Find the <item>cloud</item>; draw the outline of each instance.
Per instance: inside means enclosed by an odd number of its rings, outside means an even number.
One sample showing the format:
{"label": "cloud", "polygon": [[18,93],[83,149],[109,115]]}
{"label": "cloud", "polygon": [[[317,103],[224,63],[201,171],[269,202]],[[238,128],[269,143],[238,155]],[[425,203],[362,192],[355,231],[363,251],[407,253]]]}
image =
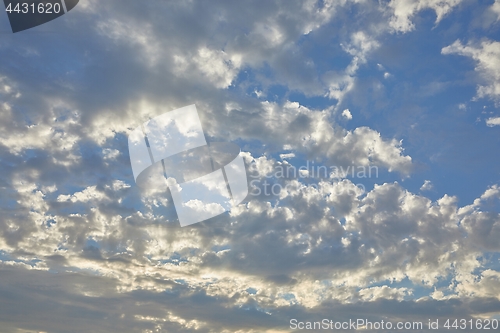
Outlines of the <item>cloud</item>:
{"label": "cloud", "polygon": [[496,21],[499,21],[500,19],[500,2],[499,0],[495,0],[495,2],[491,5],[490,10],[496,14],[497,16]]}
{"label": "cloud", "polygon": [[477,71],[482,82],[478,84],[477,93],[477,98],[489,97],[499,104],[500,98],[500,42],[489,40],[485,40],[478,44],[470,43],[463,45],[458,39],[454,43],[442,49],[441,53],[445,55],[456,54],[470,57],[476,61],[475,71]]}
{"label": "cloud", "polygon": [[490,127],[496,126],[500,126],[500,117],[491,117],[487,119],[486,120],[486,125]]}
{"label": "cloud", "polygon": [[352,119],[352,115],[349,109],[345,109],[342,113],[342,117],[348,120],[351,120]]}
{"label": "cloud", "polygon": [[[82,318],[81,307],[96,309],[89,313],[95,325],[111,332],[123,325],[145,329],[158,326],[170,330],[232,331],[237,325],[258,331],[284,325],[296,315],[310,313],[320,315],[325,308],[351,308],[350,315],[372,309],[368,303],[383,304],[383,312],[373,312],[374,317],[387,315],[426,317],[425,313],[415,311],[412,301],[419,285],[427,295],[434,292],[433,286],[444,278],[454,280],[443,291],[452,298],[466,297],[456,305],[466,314],[468,310],[467,297],[475,296],[485,300],[498,298],[493,287],[499,273],[492,268],[484,269],[480,256],[482,246],[490,251],[498,248],[496,231],[500,225],[500,216],[496,213],[482,211],[483,204],[498,199],[498,187],[492,187],[474,202],[472,209],[457,207],[455,198],[445,196],[434,202],[423,196],[412,194],[396,183],[380,185],[363,195],[350,180],[322,181],[316,188],[290,179],[289,187],[281,195],[279,206],[256,198],[232,211],[229,220],[220,220],[189,229],[173,228],[167,224],[141,223],[135,212],[113,209],[104,200],[97,206],[89,202],[78,216],[68,213],[66,208],[53,211],[57,198],[49,199],[50,191],[45,190],[45,199],[41,202],[43,192],[29,188],[24,191],[27,208],[37,210],[41,215],[30,215],[25,222],[25,233],[10,251],[14,257],[2,259],[4,276],[4,287],[44,285],[51,287],[16,293],[19,301],[0,297],[0,301],[14,305],[23,303],[30,294],[32,310],[43,315],[42,305],[49,296],[59,316],[63,312],[69,318]],[[2,320],[13,327],[62,331],[71,323],[83,328],[72,320],[55,322],[44,320],[18,322],[14,317],[3,316]],[[38,223],[45,208],[45,214],[51,209],[57,223],[48,228]],[[446,299],[436,303],[421,300],[436,309],[447,308]],[[391,310],[391,300],[402,302],[399,310]],[[59,270],[56,281],[46,269]],[[128,188],[121,196],[120,202],[127,202]],[[397,286],[408,279],[413,287]],[[283,314],[270,317],[267,312]],[[103,320],[112,320],[109,328]],[[12,280],[19,273],[24,278]]]}
{"label": "cloud", "polygon": [[393,31],[405,33],[409,32],[415,29],[415,24],[410,20],[419,12],[426,9],[431,9],[435,11],[436,15],[436,25],[449,13],[463,1],[461,0],[446,0],[442,1],[426,0],[422,1],[404,0],[391,0],[388,4],[388,8],[392,15],[390,19],[389,24]]}
{"label": "cloud", "polygon": [[233,56],[232,59],[227,59],[227,55],[222,51],[213,51],[203,47],[198,53],[198,57],[195,58],[195,62],[203,74],[208,76],[210,81],[215,84],[216,87],[221,88],[227,88],[235,78],[238,72],[238,69],[241,65],[241,59],[237,56]]}
{"label": "cloud", "polygon": [[[5,65],[0,72],[0,192],[2,215],[0,223],[0,306],[0,320],[3,331],[97,332],[261,332],[286,331],[290,318],[348,319],[358,315],[372,319],[387,317],[417,319],[454,314],[466,318],[500,311],[496,260],[483,255],[498,250],[500,220],[496,207],[499,186],[492,186],[468,205],[459,205],[457,197],[443,194],[437,200],[406,190],[396,179],[410,177],[415,163],[398,137],[368,126],[345,128],[335,120],[340,102],[369,67],[370,57],[382,48],[388,23],[377,15],[380,7],[369,2],[308,1],[299,3],[263,1],[249,5],[223,2],[183,2],[83,1],[68,21],[54,21],[60,34],[29,35],[0,43],[0,52]],[[196,102],[209,140],[238,141],[261,194],[249,196],[244,203],[215,219],[187,228],[180,228],[171,196],[158,192],[144,193],[134,183],[127,148],[127,134],[149,118]],[[350,173],[314,177],[312,172],[277,177],[276,170],[297,167],[303,161],[326,167],[379,168],[391,178],[359,180]],[[413,27],[411,20],[423,7],[435,9],[440,21],[458,2],[391,2],[394,29],[404,32]],[[495,67],[488,47],[455,45],[457,51],[477,56],[479,72]],[[324,69],[324,59],[313,59],[315,45],[324,46],[336,30],[340,31],[324,54],[337,67]],[[319,107],[296,101],[291,92],[320,97]],[[349,121],[353,114],[345,107],[340,115]],[[279,190],[276,194],[264,195],[265,186]],[[359,8],[360,20],[352,20],[352,10]],[[337,22],[351,23],[338,30]],[[203,208],[193,201],[193,209]],[[283,87],[287,93],[274,93]],[[429,188],[427,180],[421,190]]]}
{"label": "cloud", "polygon": [[329,98],[338,100],[339,105],[342,101],[344,96],[354,88],[355,84],[355,77],[360,66],[366,63],[368,55],[380,46],[376,39],[362,31],[357,31],[350,36],[350,42],[345,45],[341,44],[343,50],[353,57],[350,63],[342,73],[331,72],[325,74],[325,79],[329,86],[327,95]]}
{"label": "cloud", "polygon": [[433,185],[431,181],[427,180],[425,180],[423,185],[420,188],[421,191],[428,191],[433,189]]}

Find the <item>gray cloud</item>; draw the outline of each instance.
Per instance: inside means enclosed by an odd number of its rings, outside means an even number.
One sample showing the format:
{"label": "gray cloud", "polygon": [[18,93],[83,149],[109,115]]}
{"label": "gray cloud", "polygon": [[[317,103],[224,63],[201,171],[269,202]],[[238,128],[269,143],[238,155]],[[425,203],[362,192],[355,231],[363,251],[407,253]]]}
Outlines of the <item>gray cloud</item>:
{"label": "gray cloud", "polygon": [[[382,318],[388,314],[405,320],[455,316],[466,318],[498,312],[498,272],[494,260],[480,259],[484,253],[498,251],[500,217],[496,209],[499,195],[497,185],[488,189],[477,200],[461,208],[450,194],[435,200],[408,191],[394,179],[411,176],[415,161],[405,153],[402,142],[366,126],[342,127],[338,100],[357,91],[345,88],[345,83],[357,84],[357,75],[392,29],[408,30],[413,16],[423,8],[434,8],[440,20],[456,3],[412,7],[402,14],[390,6],[379,7],[366,1],[293,3],[261,1],[256,3],[83,1],[68,15],[41,28],[40,33],[5,37],[0,44],[3,63],[0,69],[0,184],[1,190],[0,251],[0,322],[5,332],[32,331],[61,332],[164,332],[287,332],[290,318],[317,319]],[[179,227],[170,197],[143,193],[135,186],[130,168],[126,135],[150,117],[196,102],[209,138],[238,141],[244,149],[247,162],[258,170],[256,178],[285,188],[277,196],[255,196],[221,217],[187,228]],[[391,182],[384,181],[363,193],[349,177],[315,179],[308,183],[299,177],[271,177],[278,166],[286,165],[273,157],[285,152],[321,165],[376,167],[390,172]],[[326,44],[337,19],[341,28],[332,48],[342,64],[322,75],[321,61],[315,62],[302,43],[307,37]],[[288,96],[293,90],[330,101],[327,107],[305,107]],[[284,86],[288,91],[283,99],[273,99],[274,88]],[[361,8],[359,23],[348,24],[351,11]]]}

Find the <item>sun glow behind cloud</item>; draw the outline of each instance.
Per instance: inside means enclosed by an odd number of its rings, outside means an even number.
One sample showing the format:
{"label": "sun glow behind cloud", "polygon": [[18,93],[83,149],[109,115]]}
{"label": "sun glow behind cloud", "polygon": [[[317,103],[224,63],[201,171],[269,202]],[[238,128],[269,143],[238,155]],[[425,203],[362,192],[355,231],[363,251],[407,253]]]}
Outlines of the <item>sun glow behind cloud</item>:
{"label": "sun glow behind cloud", "polygon": [[[454,311],[465,318],[497,315],[500,311],[499,289],[500,229],[498,150],[498,42],[490,31],[498,33],[499,23],[489,16],[491,3],[475,11],[476,17],[458,17],[470,11],[461,1],[430,2],[310,1],[299,3],[263,1],[257,5],[207,2],[82,1],[69,16],[40,27],[42,33],[1,37],[0,48],[0,144],[1,172],[0,303],[11,310],[0,314],[0,325],[5,332],[32,331],[63,332],[286,332],[290,318],[348,320],[359,317],[422,320]],[[127,153],[127,137],[134,128],[157,115],[189,104],[197,104],[208,141],[237,141],[260,192],[218,219],[180,229],[171,197],[142,192],[135,186]],[[305,165],[350,171],[319,177],[305,171],[283,175],[276,172]],[[449,26],[466,20],[472,31],[484,31],[484,39]],[[372,167],[378,172],[368,177],[351,172]],[[264,195],[265,180],[280,193]],[[473,181],[462,168],[475,170]],[[460,156],[475,156],[464,164]],[[415,45],[422,38],[429,46]],[[451,167],[441,161],[450,158]]]}

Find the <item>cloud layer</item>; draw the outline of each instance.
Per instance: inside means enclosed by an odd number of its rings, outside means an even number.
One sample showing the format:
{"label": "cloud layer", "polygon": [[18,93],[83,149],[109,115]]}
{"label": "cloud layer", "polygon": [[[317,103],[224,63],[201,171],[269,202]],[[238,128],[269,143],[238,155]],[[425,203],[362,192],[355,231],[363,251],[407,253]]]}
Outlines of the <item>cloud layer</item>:
{"label": "cloud layer", "polygon": [[[364,116],[350,100],[371,91],[379,99],[369,106],[375,110],[408,91],[395,61],[401,49],[390,46],[415,37],[427,9],[434,13],[429,35],[462,7],[462,1],[331,1],[227,3],[223,2],[83,1],[69,14],[32,34],[6,35],[0,42],[1,65],[0,70],[0,275],[0,324],[4,332],[289,332],[289,319],[312,320],[331,318],[339,321],[358,318],[426,321],[430,318],[471,318],[496,316],[500,312],[499,285],[500,217],[498,180],[493,174],[477,197],[464,204],[455,193],[442,193],[439,186],[440,172],[421,175],[429,166],[408,152],[400,134],[384,132],[384,121],[376,111]],[[192,103],[197,105],[208,142],[235,141],[242,149],[251,179],[252,195],[226,215],[189,227],[181,228],[170,196],[140,189],[134,182],[128,154],[127,137],[136,127],[155,116]],[[470,85],[477,100],[499,102],[499,42],[489,38],[464,44],[449,33],[432,57],[468,56],[474,60]],[[446,107],[452,102],[436,102],[431,98],[453,84],[432,82],[417,91],[418,97]],[[306,165],[350,172],[315,175],[309,170],[283,175],[283,171]],[[482,123],[485,130],[498,130],[498,116],[492,111]],[[412,112],[398,107],[390,116],[397,121]],[[410,140],[421,118],[407,129]],[[359,170],[375,170],[374,175],[358,174]],[[373,59],[385,58],[384,66]]]}

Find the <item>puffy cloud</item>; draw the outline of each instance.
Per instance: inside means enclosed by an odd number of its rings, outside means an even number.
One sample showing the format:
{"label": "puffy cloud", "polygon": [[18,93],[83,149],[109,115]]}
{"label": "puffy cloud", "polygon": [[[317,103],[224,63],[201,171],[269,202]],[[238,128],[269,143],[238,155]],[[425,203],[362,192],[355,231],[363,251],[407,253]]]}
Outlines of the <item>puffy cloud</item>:
{"label": "puffy cloud", "polygon": [[497,16],[496,22],[500,20],[500,2],[499,0],[495,0],[495,2],[491,5],[490,10],[496,14]]}
{"label": "puffy cloud", "polygon": [[443,48],[441,52],[446,55],[451,54],[456,54],[470,57],[476,61],[475,71],[478,72],[482,82],[478,84],[477,93],[477,98],[488,97],[499,103],[500,99],[500,41],[485,40],[478,44],[470,43],[464,46],[458,39],[452,44]]}
{"label": "puffy cloud", "polygon": [[428,191],[433,189],[433,185],[431,181],[427,180],[425,180],[423,185],[420,188],[421,191]]}
{"label": "puffy cloud", "polygon": [[[389,281],[397,283],[406,279],[429,288],[442,277],[450,276],[455,268],[459,273],[456,287],[445,292],[453,294],[483,287],[472,284],[468,271],[482,266],[475,257],[481,250],[473,241],[486,238],[485,248],[495,249],[497,216],[481,210],[482,203],[495,198],[498,188],[491,188],[469,208],[458,208],[454,199],[446,196],[436,202],[408,192],[397,184],[383,184],[364,194],[350,179],[320,179],[317,184],[306,184],[298,176],[276,179],[277,162],[271,158],[246,153],[247,161],[254,161],[261,182],[266,179],[280,185],[279,205],[266,196],[253,197],[227,215],[192,228],[177,228],[175,211],[168,199],[156,196],[142,197],[131,175],[108,175],[107,171],[129,170],[128,161],[115,152],[125,149],[119,139],[116,145],[90,146],[94,152],[69,166],[69,175],[50,175],[43,168],[20,164],[11,184],[17,204],[7,208],[2,225],[1,247],[10,254],[1,261],[34,272],[26,276],[25,284],[45,270],[58,270],[67,281],[58,290],[58,297],[90,304],[97,298],[108,304],[116,304],[118,298],[130,300],[116,313],[97,306],[116,324],[149,329],[157,327],[179,330],[234,330],[234,322],[214,322],[220,308],[192,310],[192,306],[201,298],[208,304],[220,304],[215,300],[223,300],[224,311],[239,313],[239,320],[259,331],[277,324],[273,320],[253,325],[250,314],[267,316],[265,312],[287,311],[296,306],[319,312],[327,301],[343,304],[411,299],[412,288],[372,286]],[[271,136],[280,138],[275,146],[301,154],[310,153],[349,165],[379,165],[404,173],[411,167],[411,158],[403,155],[399,141],[382,139],[379,133],[366,127],[348,131],[331,122],[331,110],[314,111],[295,103],[277,104],[263,101],[257,124],[265,129],[260,140],[271,143]],[[96,281],[112,287],[113,293],[93,287],[91,279],[75,288],[71,279],[80,278],[81,272],[92,272]],[[182,310],[167,312],[170,302],[178,304],[181,299],[184,304]],[[133,305],[137,297],[150,305],[142,310]],[[167,302],[156,301],[165,293],[174,296]],[[13,327],[27,327],[12,320],[4,319]],[[50,330],[49,322],[37,321],[38,326]],[[470,242],[461,237],[463,232],[470,232]],[[241,129],[240,137],[255,138]],[[34,311],[40,311],[41,303],[35,302]],[[15,158],[15,152],[7,152],[5,156]],[[104,324],[96,318],[96,327]],[[63,329],[62,321],[57,327]]]}
{"label": "puffy cloud", "polygon": [[247,129],[241,129],[239,136],[251,139],[246,135],[252,135],[253,130],[258,128],[260,141],[273,142],[273,146],[281,147],[286,145],[314,159],[323,159],[328,165],[361,166],[376,165],[407,175],[411,170],[412,166],[411,157],[403,155],[401,143],[394,139],[390,140],[383,139],[379,133],[367,127],[357,128],[353,131],[348,131],[333,122],[331,118],[332,110],[313,111],[295,102],[287,102],[282,106],[275,103],[262,102],[262,111],[257,119],[254,118]]}
{"label": "puffy cloud", "polygon": [[353,57],[350,63],[346,68],[343,73],[330,72],[325,74],[325,79],[329,86],[329,91],[326,95],[330,98],[338,100],[339,105],[342,101],[343,97],[353,89],[355,85],[355,77],[359,67],[367,62],[367,56],[372,52],[379,47],[379,44],[373,36],[367,35],[364,31],[359,31],[352,34],[350,38],[350,42],[342,47],[344,51],[353,56]]}
{"label": "puffy cloud", "polygon": [[496,126],[500,126],[500,117],[491,117],[487,119],[486,120],[486,125],[490,127]]}
{"label": "puffy cloud", "polygon": [[[491,187],[469,207],[457,207],[456,198],[445,196],[434,202],[425,197],[408,192],[397,183],[383,184],[364,194],[349,180],[324,180],[315,185],[306,185],[296,179],[274,179],[283,182],[279,205],[274,205],[262,198],[250,197],[247,203],[234,209],[230,215],[192,228],[178,228],[162,222],[156,211],[143,208],[141,214],[125,208],[135,190],[119,181],[99,189],[90,188],[77,192],[67,200],[72,206],[57,206],[61,196],[51,196],[55,188],[39,189],[19,183],[18,190],[25,205],[20,211],[37,212],[26,216],[24,222],[3,226],[2,248],[10,249],[11,257],[2,259],[5,265],[17,263],[16,272],[23,272],[24,280],[13,283],[33,285],[33,278],[46,285],[51,279],[42,272],[48,269],[58,269],[58,296],[51,302],[74,302],[75,309],[99,299],[106,305],[121,302],[123,306],[98,306],[114,324],[145,328],[159,325],[165,329],[212,331],[216,327],[229,330],[236,324],[227,319],[216,323],[219,311],[239,314],[239,325],[258,325],[257,332],[276,324],[273,320],[252,324],[253,315],[280,312],[289,318],[297,308],[321,313],[322,307],[333,301],[339,304],[360,304],[393,300],[408,302],[416,292],[414,286],[422,285],[427,294],[434,294],[433,286],[443,279],[454,279],[449,288],[440,291],[452,296],[496,297],[494,286],[498,273],[493,269],[480,270],[480,279],[472,271],[483,268],[480,255],[484,249],[498,250],[499,214],[482,210],[489,201],[498,199],[498,186]],[[273,162],[259,156],[255,162],[264,179],[273,180]],[[37,297],[32,305],[39,311],[38,297],[47,297],[34,290]],[[401,287],[390,285],[410,281],[414,287]],[[41,218],[55,219],[55,224],[40,224]],[[38,321],[39,327],[48,329],[48,322]],[[134,303],[139,299],[142,305],[139,309]],[[196,305],[201,300],[210,307]],[[56,326],[63,330],[64,321]],[[93,278],[87,277],[86,272],[92,272]],[[103,325],[98,317],[95,325]],[[175,310],[166,310],[175,303]],[[432,306],[446,306],[440,302]],[[404,314],[414,311],[409,307]],[[15,326],[15,321],[4,319]]]}
{"label": "puffy cloud", "polygon": [[[389,311],[396,317],[419,318],[446,313],[452,306],[457,315],[482,314],[498,310],[497,271],[492,261],[481,257],[485,251],[498,251],[499,216],[494,207],[499,191],[495,185],[469,205],[459,207],[455,197],[444,195],[436,201],[410,192],[397,183],[382,183],[363,190],[349,172],[320,176],[307,172],[278,176],[277,171],[292,168],[295,160],[308,160],[317,166],[380,167],[407,177],[413,169],[413,159],[405,153],[402,142],[366,126],[347,130],[335,121],[336,106],[312,108],[286,99],[275,99],[267,87],[285,84],[288,90],[341,100],[355,84],[359,70],[381,46],[380,33],[357,25],[345,31],[339,51],[347,59],[340,69],[320,78],[302,43],[351,7],[347,1],[261,2],[252,5],[210,2],[112,2],[82,1],[71,21],[60,20],[61,35],[49,34],[42,40],[34,34],[0,45],[0,51],[7,64],[1,69],[0,90],[1,219],[0,224],[0,296],[2,329],[8,332],[28,331],[117,332],[129,331],[222,332],[270,332],[281,330],[292,317],[327,316],[339,312],[339,318],[358,315],[382,319]],[[127,134],[150,117],[196,102],[209,139],[238,140],[261,194],[249,196],[245,203],[211,221],[180,229],[170,195],[143,191],[134,184],[127,153]],[[408,21],[424,4],[405,11],[395,1],[389,5],[399,9],[394,29],[408,29]],[[452,1],[426,5],[437,10],[439,20],[454,6]],[[367,17],[379,8],[359,0],[354,6],[367,6]],[[279,192],[264,194],[265,181]],[[353,116],[347,109],[340,115],[348,120]],[[245,76],[258,76],[258,86]],[[469,301],[474,294],[482,305]],[[260,77],[270,67],[272,75]],[[257,98],[246,93],[258,90]]]}
{"label": "puffy cloud", "polygon": [[362,299],[368,301],[374,301],[378,299],[395,299],[400,301],[404,300],[405,296],[407,296],[408,292],[407,288],[391,288],[387,286],[383,286],[381,287],[374,287],[362,289],[359,293]]}
{"label": "puffy cloud", "polygon": [[348,120],[351,120],[352,119],[352,115],[349,109],[345,109],[342,113],[342,117]]}
{"label": "puffy cloud", "polygon": [[393,31],[405,33],[415,29],[414,23],[411,21],[412,17],[416,15],[419,12],[426,9],[431,9],[435,11],[436,15],[436,25],[451,11],[463,1],[461,0],[445,0],[441,1],[429,0],[422,0],[418,1],[412,0],[391,0],[388,4],[391,16],[389,24]]}
{"label": "puffy cloud", "polygon": [[227,88],[231,83],[237,74],[238,73],[238,69],[241,65],[241,60],[239,56],[234,56],[230,59],[228,59],[226,54],[222,51],[213,51],[206,48],[199,49],[198,55],[195,59],[195,62],[202,73],[208,77],[211,82],[215,84],[216,87],[221,88]]}

